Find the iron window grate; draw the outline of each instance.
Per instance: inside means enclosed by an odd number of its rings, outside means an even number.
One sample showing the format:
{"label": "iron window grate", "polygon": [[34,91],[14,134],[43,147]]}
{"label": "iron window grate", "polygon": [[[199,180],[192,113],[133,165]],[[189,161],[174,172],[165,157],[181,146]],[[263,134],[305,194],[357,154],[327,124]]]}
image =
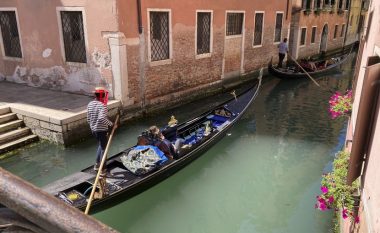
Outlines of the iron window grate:
{"label": "iron window grate", "polygon": [[338,25],[335,25],[334,30],[334,37],[332,38],[336,39],[337,37],[338,29]]}
{"label": "iron window grate", "polygon": [[65,57],[67,62],[71,62],[86,63],[86,50],[84,33],[82,11],[61,11],[61,15],[62,27],[64,46],[65,52]]}
{"label": "iron window grate", "polygon": [[276,18],[275,35],[274,42],[280,42],[281,40],[282,27],[283,15],[282,13],[278,13],[277,15],[276,13]]}
{"label": "iron window grate", "polygon": [[263,24],[263,21],[264,13],[256,13],[255,16],[255,23],[254,36],[254,40],[253,44],[254,46],[261,45],[262,43]]}
{"label": "iron window grate", "polygon": [[169,12],[150,12],[150,31],[151,53],[151,61],[156,61],[169,59]]}
{"label": "iron window grate", "polygon": [[22,58],[22,55],[20,41],[15,11],[0,11],[0,24],[3,41],[4,50],[5,56],[10,57]]}
{"label": "iron window grate", "polygon": [[306,28],[302,28],[301,31],[301,36],[300,45],[305,45],[306,41]]}
{"label": "iron window grate", "polygon": [[313,27],[312,30],[311,39],[311,43],[315,43],[316,29],[316,27]]}
{"label": "iron window grate", "polygon": [[234,35],[240,35],[242,34],[242,30],[243,24],[244,14],[242,13],[227,13],[227,25],[226,34],[227,36]]}
{"label": "iron window grate", "polygon": [[342,24],[340,37],[343,37],[344,36],[345,28],[345,24]]}
{"label": "iron window grate", "polygon": [[197,54],[201,54],[210,53],[210,39],[211,17],[211,13],[205,13],[201,12],[203,13],[197,13],[197,18],[198,16],[197,23]]}

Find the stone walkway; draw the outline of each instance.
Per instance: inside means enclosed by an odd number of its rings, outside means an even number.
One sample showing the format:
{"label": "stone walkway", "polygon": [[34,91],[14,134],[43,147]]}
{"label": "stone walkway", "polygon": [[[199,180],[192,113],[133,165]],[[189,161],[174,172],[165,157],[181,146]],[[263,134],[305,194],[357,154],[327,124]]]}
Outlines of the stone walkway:
{"label": "stone walkway", "polygon": [[[88,96],[44,89],[31,87],[25,85],[1,81],[0,84],[0,107],[10,107],[12,111],[18,114],[19,118],[24,118],[25,124],[32,129],[34,133],[41,137],[54,142],[66,144],[66,138],[70,138],[70,134],[75,124],[75,128],[80,127],[88,127],[85,123],[87,105],[92,99],[92,97]],[[120,101],[112,100],[114,101],[109,101],[108,106],[110,112],[120,106]],[[50,133],[54,133],[53,137]]]}

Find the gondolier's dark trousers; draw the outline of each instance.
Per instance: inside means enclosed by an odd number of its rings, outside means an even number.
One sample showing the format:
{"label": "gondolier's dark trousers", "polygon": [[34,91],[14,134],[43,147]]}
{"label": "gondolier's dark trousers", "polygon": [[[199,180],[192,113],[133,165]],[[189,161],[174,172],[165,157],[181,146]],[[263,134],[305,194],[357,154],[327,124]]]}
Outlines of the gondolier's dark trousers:
{"label": "gondolier's dark trousers", "polygon": [[279,53],[279,60],[278,67],[282,67],[282,64],[285,57],[285,54],[281,53]]}
{"label": "gondolier's dark trousers", "polygon": [[99,164],[100,164],[101,160],[107,145],[107,131],[92,131],[93,135],[94,135],[98,142],[98,147],[97,152],[96,163]]}

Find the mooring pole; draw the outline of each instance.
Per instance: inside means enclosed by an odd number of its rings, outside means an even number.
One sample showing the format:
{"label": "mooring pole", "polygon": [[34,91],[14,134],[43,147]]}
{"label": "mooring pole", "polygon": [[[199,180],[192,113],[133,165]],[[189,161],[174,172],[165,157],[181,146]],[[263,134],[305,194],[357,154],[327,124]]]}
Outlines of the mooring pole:
{"label": "mooring pole", "polygon": [[37,226],[48,232],[64,233],[71,232],[89,232],[93,233],[118,232],[91,217],[84,214],[79,210],[69,205],[16,176],[5,170],[0,167],[0,203]]}

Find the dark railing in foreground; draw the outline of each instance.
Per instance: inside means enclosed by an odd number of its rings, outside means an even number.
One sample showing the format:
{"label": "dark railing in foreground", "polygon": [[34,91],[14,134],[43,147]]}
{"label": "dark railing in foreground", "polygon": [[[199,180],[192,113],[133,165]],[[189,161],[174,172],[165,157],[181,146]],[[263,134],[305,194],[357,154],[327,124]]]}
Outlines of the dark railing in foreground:
{"label": "dark railing in foreground", "polygon": [[0,167],[0,203],[8,208],[0,208],[0,227],[7,227],[9,232],[21,230],[26,230],[32,232],[60,232],[64,233],[69,232],[89,232],[93,233],[102,232],[118,232],[103,224],[92,217],[86,215],[77,209],[72,207],[57,199],[51,195],[5,170]]}

